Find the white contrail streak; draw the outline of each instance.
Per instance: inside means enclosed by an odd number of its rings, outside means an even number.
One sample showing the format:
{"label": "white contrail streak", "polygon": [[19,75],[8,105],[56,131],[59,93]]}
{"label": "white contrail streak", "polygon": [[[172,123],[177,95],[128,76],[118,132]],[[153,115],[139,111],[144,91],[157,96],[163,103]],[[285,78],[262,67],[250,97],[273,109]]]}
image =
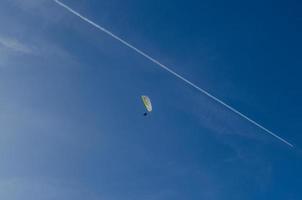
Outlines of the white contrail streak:
{"label": "white contrail streak", "polygon": [[122,39],[103,27],[90,20],[77,12],[65,4],[61,2],[58,0],[54,0],[56,3],[70,12],[77,16],[81,19],[86,22],[103,32],[122,43],[123,44],[149,60],[165,70],[191,86],[212,99],[221,104],[233,112],[237,114],[248,121],[261,129],[291,147],[293,147],[293,145],[287,141],[271,131],[261,125],[248,117],[234,108],[230,106],[224,102],[198,86],[185,78],[158,61],[126,41]]}

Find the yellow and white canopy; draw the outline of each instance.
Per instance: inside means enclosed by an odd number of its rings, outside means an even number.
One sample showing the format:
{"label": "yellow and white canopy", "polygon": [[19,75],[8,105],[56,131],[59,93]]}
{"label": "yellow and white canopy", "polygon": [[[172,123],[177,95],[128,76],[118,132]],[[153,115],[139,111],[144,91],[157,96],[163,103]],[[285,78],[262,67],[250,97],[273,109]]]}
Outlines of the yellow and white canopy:
{"label": "yellow and white canopy", "polygon": [[152,111],[152,106],[150,98],[148,96],[142,95],[141,97],[145,107],[146,107],[147,111],[150,112]]}

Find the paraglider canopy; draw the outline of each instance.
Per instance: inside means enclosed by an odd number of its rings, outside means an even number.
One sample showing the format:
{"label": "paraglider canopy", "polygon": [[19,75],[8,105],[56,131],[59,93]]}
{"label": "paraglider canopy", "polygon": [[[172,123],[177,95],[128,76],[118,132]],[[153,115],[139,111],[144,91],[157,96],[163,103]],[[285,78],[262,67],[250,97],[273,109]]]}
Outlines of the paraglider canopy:
{"label": "paraglider canopy", "polygon": [[147,113],[152,111],[152,106],[150,98],[148,96],[142,95],[141,98],[145,107],[148,112],[145,112],[144,115],[145,117],[147,114]]}

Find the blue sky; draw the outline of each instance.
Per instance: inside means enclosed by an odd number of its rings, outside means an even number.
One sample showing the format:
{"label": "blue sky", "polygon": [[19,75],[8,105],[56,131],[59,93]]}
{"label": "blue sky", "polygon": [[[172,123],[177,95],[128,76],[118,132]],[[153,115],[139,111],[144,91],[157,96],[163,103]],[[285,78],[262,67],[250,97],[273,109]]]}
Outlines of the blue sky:
{"label": "blue sky", "polygon": [[[233,1],[158,1],[121,0],[103,1],[96,0],[62,1],[76,10],[148,53],[198,85],[254,119],[294,144],[295,148],[290,148],[184,83],[121,44],[75,17],[50,0],[5,0],[0,3],[0,92],[0,199],[39,199],[43,200],[58,199],[102,199],[106,200],[135,199],[157,200],[168,199],[206,199],[210,200],[241,199],[301,199],[302,137],[301,114],[302,88],[301,79],[302,25],[301,3],[297,1],[255,1],[251,2]],[[144,109],[139,96],[143,94],[149,95],[153,102],[154,112],[146,118],[142,116]]]}

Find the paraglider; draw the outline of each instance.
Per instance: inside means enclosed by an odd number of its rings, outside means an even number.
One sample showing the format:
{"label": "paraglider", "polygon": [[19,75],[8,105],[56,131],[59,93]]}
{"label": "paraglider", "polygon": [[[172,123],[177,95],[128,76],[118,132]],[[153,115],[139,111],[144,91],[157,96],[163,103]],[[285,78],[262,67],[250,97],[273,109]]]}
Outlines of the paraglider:
{"label": "paraglider", "polygon": [[152,112],[152,106],[150,98],[148,96],[142,95],[141,98],[146,109],[146,113],[145,111],[144,116],[147,116],[148,113]]}

